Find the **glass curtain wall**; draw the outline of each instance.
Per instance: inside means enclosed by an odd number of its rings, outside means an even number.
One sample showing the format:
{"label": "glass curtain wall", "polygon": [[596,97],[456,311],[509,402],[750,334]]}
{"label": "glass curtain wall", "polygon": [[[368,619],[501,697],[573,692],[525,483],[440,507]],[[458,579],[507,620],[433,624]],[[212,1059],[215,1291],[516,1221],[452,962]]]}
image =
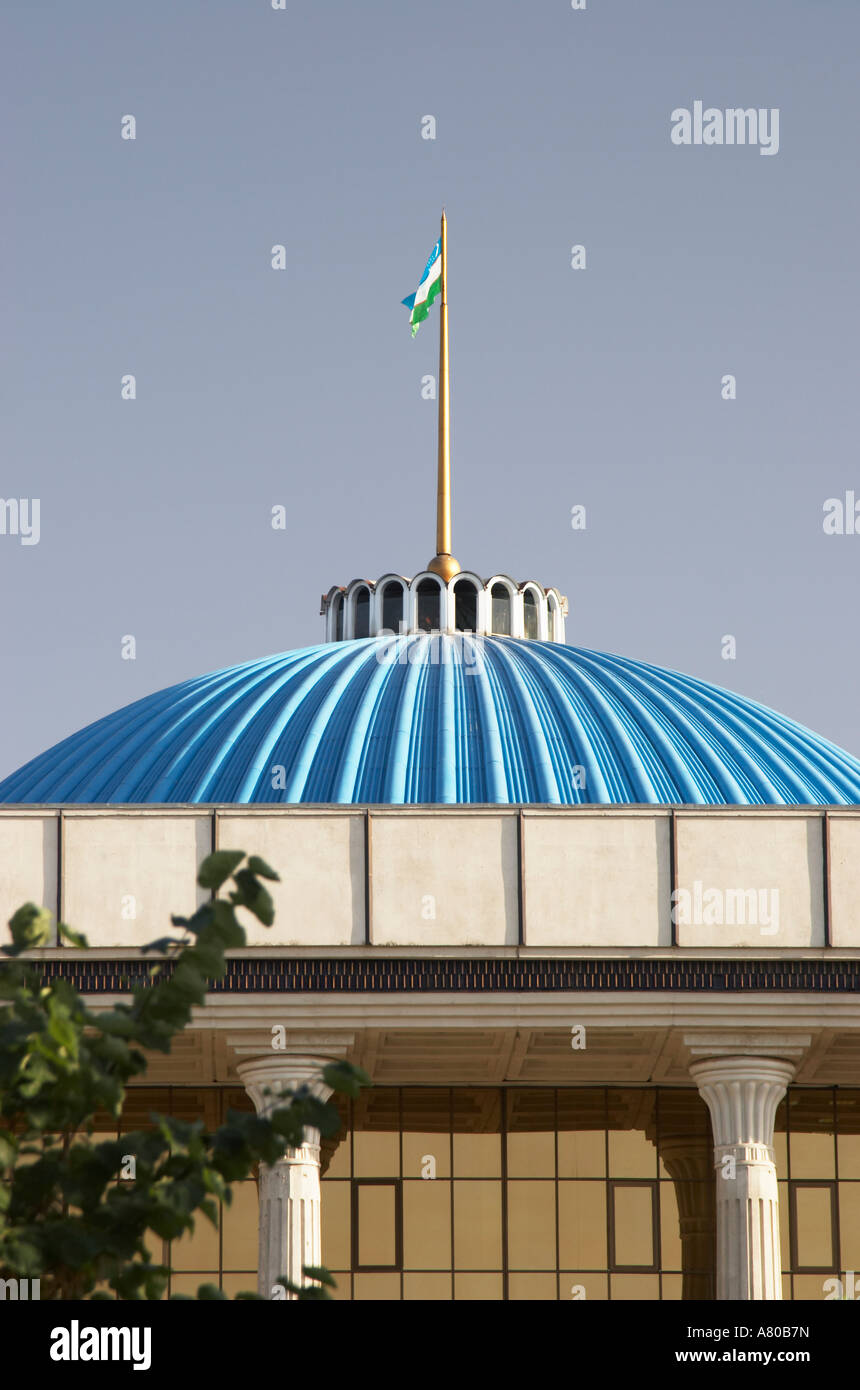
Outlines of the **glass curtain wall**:
{"label": "glass curtain wall", "polygon": [[[375,1088],[342,1105],[342,1132],[322,1142],[322,1258],[337,1279],[336,1298],[358,1300],[713,1299],[713,1241],[707,1234],[715,1200],[710,1127],[706,1108],[695,1090],[668,1088]],[[860,1295],[860,1088],[792,1088],[777,1114],[775,1148],[780,1196],[784,1299],[822,1299],[850,1293],[848,1271],[857,1271],[854,1296]],[[234,1185],[234,1204],[223,1208],[218,1231],[201,1217],[193,1234],[168,1246],[152,1241],[152,1257],[172,1263],[170,1292],[194,1293],[203,1281],[220,1285],[229,1296],[257,1287],[257,1184],[251,1180]],[[146,1126],[153,1110],[217,1127],[229,1109],[253,1110],[244,1089],[215,1087],[134,1088],[128,1100],[119,1131]],[[97,1137],[117,1132],[104,1116]]]}

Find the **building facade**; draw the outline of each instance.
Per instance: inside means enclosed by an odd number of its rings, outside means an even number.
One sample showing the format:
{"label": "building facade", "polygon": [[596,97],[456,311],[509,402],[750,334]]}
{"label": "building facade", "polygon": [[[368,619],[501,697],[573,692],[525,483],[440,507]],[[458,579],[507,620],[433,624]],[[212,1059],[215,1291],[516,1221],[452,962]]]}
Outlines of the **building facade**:
{"label": "building facade", "polygon": [[[200,861],[216,847],[259,853],[279,870],[272,929],[247,918],[247,943],[171,1055],[151,1057],[146,1086],[136,1087],[122,1122],[133,1128],[154,1108],[217,1123],[228,1107],[262,1106],[264,1088],[317,1079],[326,1059],[351,1058],[370,1072],[374,1087],[343,1107],[341,1134],[320,1144],[318,1135],[240,1189],[217,1234],[204,1223],[169,1253],[174,1291],[189,1292],[204,1280],[271,1293],[281,1272],[324,1261],[335,1274],[340,1299],[754,1299],[839,1297],[860,1257],[860,1017],[858,1005],[860,807],[850,801],[852,762],[801,730],[763,739],[761,711],[744,742],[739,701],[718,691],[738,754],[718,763],[716,726],[693,755],[693,735],[706,725],[681,677],[665,678],[681,713],[659,761],[619,711],[618,692],[642,701],[655,669],[512,637],[480,663],[446,667],[430,653],[441,637],[418,634],[337,641],[150,697],[35,761],[19,801],[0,787],[0,900],[5,918],[24,900],[38,901],[88,934],[89,951],[51,945],[39,953],[47,978],[60,972],[106,1008],[149,968],[139,948],[164,932],[170,915],[204,900],[195,880]],[[658,801],[669,777],[698,793],[715,774],[759,787],[829,777],[828,805]],[[249,738],[240,760],[269,794],[283,777],[308,800],[237,800],[237,730]],[[587,801],[595,782],[651,801]],[[216,766],[225,780],[213,805],[195,799]],[[350,800],[367,787],[400,789],[400,802]],[[581,660],[589,709],[564,685]],[[418,648],[404,663],[377,660],[379,647]],[[341,788],[342,801],[313,799],[315,788]],[[687,738],[687,768],[667,758]],[[498,801],[456,799],[493,787]],[[131,791],[124,805],[110,779],[121,776]],[[163,779],[150,803],[140,778]],[[172,769],[178,799],[160,799]]]}

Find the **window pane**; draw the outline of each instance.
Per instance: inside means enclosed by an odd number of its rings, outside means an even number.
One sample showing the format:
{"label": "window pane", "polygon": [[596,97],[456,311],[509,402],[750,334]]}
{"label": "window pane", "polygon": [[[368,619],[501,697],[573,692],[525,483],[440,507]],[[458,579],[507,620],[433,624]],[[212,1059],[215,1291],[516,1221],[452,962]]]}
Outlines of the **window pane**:
{"label": "window pane", "polygon": [[632,1130],[624,1132],[609,1131],[609,1169],[610,1177],[654,1177],[656,1169],[656,1147],[640,1130]]}
{"label": "window pane", "polygon": [[560,1178],[602,1177],[605,1173],[605,1135],[602,1129],[598,1131],[562,1132],[558,1133],[558,1174]]}
{"label": "window pane", "polygon": [[[860,1272],[860,1185],[856,1182],[840,1182],[838,1191],[841,1246],[841,1264],[843,1272],[851,1269]],[[857,1291],[860,1295],[860,1273],[857,1274]]]}
{"label": "window pane", "polygon": [[860,1090],[844,1090],[837,1093],[839,1174],[840,1178],[860,1178]]}
{"label": "window pane", "polygon": [[840,1134],[838,1138],[838,1151],[839,1173],[840,1178],[847,1178],[860,1179],[860,1134]]}
{"label": "window pane", "polygon": [[392,1301],[400,1299],[400,1274],[372,1273],[359,1273],[354,1275],[354,1288],[353,1299],[359,1301]]}
{"label": "window pane", "polygon": [[508,1214],[508,1264],[511,1269],[531,1269],[554,1270],[556,1266],[555,1195],[555,1184],[550,1180],[538,1181],[514,1180],[507,1184]]}
{"label": "window pane", "polygon": [[555,1177],[555,1098],[553,1090],[541,1089],[515,1089],[508,1093],[507,1140],[508,1177]]}
{"label": "window pane", "polygon": [[195,1216],[195,1231],[191,1234],[187,1234],[171,1243],[170,1252],[170,1262],[173,1269],[180,1271],[194,1270],[215,1272],[215,1283],[219,1267],[219,1233],[201,1212]]}
{"label": "window pane", "polygon": [[439,1178],[450,1177],[449,1134],[404,1132],[402,1137],[403,1143],[403,1175],[408,1178],[429,1181]]}
{"label": "window pane", "polygon": [[491,590],[492,608],[492,632],[501,635],[511,635],[511,607],[509,591],[502,584],[495,584]]}
{"label": "window pane", "polygon": [[788,1145],[787,1134],[783,1131],[775,1130],[773,1148],[778,1179],[787,1179],[788,1173]]}
{"label": "window pane", "polygon": [[509,1300],[558,1301],[556,1274],[546,1273],[531,1274],[526,1273],[511,1273],[509,1277]]}
{"label": "window pane", "polygon": [[232,1273],[223,1273],[221,1279],[221,1288],[229,1300],[233,1300],[239,1292],[257,1294],[257,1281],[255,1273],[248,1273],[234,1272]]}
{"label": "window pane", "polygon": [[420,630],[425,631],[438,630],[440,625],[440,588],[433,580],[424,579],[419,583],[417,591],[417,625]]}
{"label": "window pane", "polygon": [[459,1177],[499,1176],[501,1172],[501,1137],[497,1134],[480,1134],[474,1135],[454,1134],[454,1173]]}
{"label": "window pane", "polygon": [[362,1131],[354,1133],[354,1148],[355,1176],[360,1177],[393,1177],[399,1175],[399,1134],[395,1132],[384,1132]]}
{"label": "window pane", "polygon": [[245,1270],[256,1271],[258,1262],[258,1201],[257,1184],[253,1181],[243,1181],[232,1184],[233,1199],[230,1206],[223,1204],[222,1225],[222,1269],[227,1270]]}
{"label": "window pane", "polygon": [[329,1269],[349,1269],[351,1265],[351,1184],[345,1180],[327,1181],[321,1183],[321,1216],[322,1262]]}
{"label": "window pane", "polygon": [[337,1134],[321,1137],[321,1176],[326,1177],[349,1177],[351,1172],[351,1148],[349,1128],[349,1100],[342,1096],[332,1096],[328,1104],[339,1112],[341,1122]]}
{"label": "window pane", "polygon": [[614,1217],[614,1250],[612,1254],[612,1263],[617,1266],[650,1266],[654,1264],[655,1254],[653,1244],[653,1198],[651,1185],[615,1185],[611,1186]]}
{"label": "window pane", "polygon": [[473,584],[468,581],[460,581],[454,586],[455,602],[455,627],[460,630],[477,631],[477,592]]}
{"label": "window pane", "polygon": [[361,1266],[394,1266],[397,1262],[396,1237],[396,1190],[393,1184],[359,1184],[355,1188],[357,1207],[358,1254],[357,1263]]}
{"label": "window pane", "polygon": [[457,1177],[488,1177],[501,1175],[501,1097],[497,1090],[468,1090],[456,1088],[453,1092],[454,1172]]}
{"label": "window pane", "polygon": [[608,1279],[606,1274],[587,1271],[562,1271],[559,1276],[561,1301],[605,1301],[608,1297]]}
{"label": "window pane", "polygon": [[524,634],[526,638],[537,639],[538,635],[538,610],[536,600],[532,591],[528,590],[523,595],[524,615]]}
{"label": "window pane", "polygon": [[[212,1272],[171,1274],[170,1283],[170,1294],[179,1293],[196,1297],[198,1288],[202,1285],[209,1284],[219,1285],[219,1277],[217,1271]],[[252,1278],[252,1292],[257,1292],[253,1286],[257,1281]]]}
{"label": "window pane", "polygon": [[[656,1110],[661,1177],[680,1177],[684,1180],[690,1180],[695,1176],[713,1181],[713,1141],[709,1115],[706,1104],[694,1090],[660,1090]],[[632,1126],[641,1130],[646,1127],[642,1123]]]}
{"label": "window pane", "polygon": [[647,1275],[629,1274],[612,1274],[611,1279],[612,1299],[618,1301],[659,1301],[659,1280],[656,1274]]}
{"label": "window pane", "polygon": [[[838,1279],[837,1275],[817,1274],[813,1275],[794,1275],[794,1301],[822,1301],[833,1291],[832,1287],[825,1289],[825,1284],[829,1278]],[[784,1290],[783,1298],[787,1300],[792,1296],[787,1288],[788,1280],[784,1276],[783,1286]]]}
{"label": "window pane", "polygon": [[354,1175],[358,1177],[399,1177],[399,1143],[400,1139],[399,1092],[393,1088],[364,1092],[353,1104]]}
{"label": "window pane", "polygon": [[835,1097],[833,1091],[791,1088],[788,1093],[788,1147],[791,1178],[835,1178]]}
{"label": "window pane", "polygon": [[607,1091],[607,1120],[609,1131],[609,1177],[653,1178],[657,1176],[657,1159],[656,1146],[647,1135],[656,1136],[656,1091],[618,1088]]}
{"label": "window pane", "polygon": [[559,1228],[559,1257],[561,1265],[568,1268],[591,1269],[605,1269],[607,1265],[607,1238],[605,1185],[601,1182],[563,1182],[558,1184]]}
{"label": "window pane", "polygon": [[456,1273],[454,1279],[455,1299],[459,1301],[475,1300],[484,1301],[501,1301],[503,1297],[503,1283],[501,1274],[479,1273]]}
{"label": "window pane", "polygon": [[369,636],[370,595],[368,589],[362,589],[357,592],[355,600],[355,627],[354,634],[356,638],[360,638]]}
{"label": "window pane", "polygon": [[394,633],[399,632],[401,621],[403,617],[403,591],[401,586],[392,580],[385,587],[383,592],[382,613],[382,627]]}
{"label": "window pane", "polygon": [[481,1270],[501,1269],[502,1263],[501,1206],[501,1182],[471,1180],[454,1183],[455,1239],[455,1266],[462,1269]]}
{"label": "window pane", "polygon": [[404,1279],[404,1300],[430,1301],[452,1300],[452,1278],[450,1273],[424,1273],[422,1274],[405,1274]]}
{"label": "window pane", "polygon": [[537,1133],[508,1133],[507,1141],[508,1174],[512,1177],[555,1177],[555,1137],[553,1132]]}
{"label": "window pane", "polygon": [[451,1265],[451,1231],[450,1182],[418,1179],[406,1181],[403,1186],[404,1269],[449,1269]]}
{"label": "window pane", "polygon": [[600,1177],[605,1175],[605,1162],[606,1094],[602,1088],[576,1090],[564,1088],[557,1092],[558,1138],[558,1177]]}
{"label": "window pane", "polygon": [[659,1185],[661,1232],[661,1269],[681,1271],[682,1267],[680,1229],[678,1206],[674,1183],[663,1180]]}
{"label": "window pane", "polygon": [[403,1126],[402,1145],[403,1177],[422,1178],[425,1173],[435,1173],[436,1178],[450,1177],[450,1092],[446,1089],[428,1089],[404,1089],[402,1093],[402,1120]]}
{"label": "window pane", "polygon": [[335,609],[335,621],[334,626],[335,636],[335,640],[343,640],[344,608],[342,597],[338,597],[334,599]]}
{"label": "window pane", "polygon": [[818,1178],[825,1179],[835,1177],[835,1145],[832,1133],[797,1133],[792,1130],[789,1139],[789,1150],[791,1178]]}
{"label": "window pane", "polygon": [[791,1260],[790,1227],[790,1197],[787,1181],[778,1181],[778,1187],[780,1242],[780,1253],[782,1272],[790,1270]]}
{"label": "window pane", "polygon": [[831,1197],[831,1188],[823,1186],[814,1187],[793,1185],[795,1232],[797,1259],[797,1267],[832,1267],[834,1263]]}
{"label": "window pane", "polygon": [[323,1170],[323,1176],[333,1178],[344,1178],[350,1176],[351,1153],[350,1139],[348,1133],[339,1140],[335,1137],[334,1142],[323,1139],[322,1144],[337,1144],[333,1151],[329,1150],[328,1162]]}

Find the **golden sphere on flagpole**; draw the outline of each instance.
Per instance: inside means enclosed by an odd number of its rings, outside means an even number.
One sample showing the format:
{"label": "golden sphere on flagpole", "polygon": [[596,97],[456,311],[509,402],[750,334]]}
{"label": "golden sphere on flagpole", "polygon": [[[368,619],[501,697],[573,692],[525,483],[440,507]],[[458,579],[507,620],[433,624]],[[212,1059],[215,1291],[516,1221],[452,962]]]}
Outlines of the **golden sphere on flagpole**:
{"label": "golden sphere on flagpole", "polygon": [[428,564],[428,570],[440,576],[446,584],[461,570],[460,563],[449,553],[438,553]]}

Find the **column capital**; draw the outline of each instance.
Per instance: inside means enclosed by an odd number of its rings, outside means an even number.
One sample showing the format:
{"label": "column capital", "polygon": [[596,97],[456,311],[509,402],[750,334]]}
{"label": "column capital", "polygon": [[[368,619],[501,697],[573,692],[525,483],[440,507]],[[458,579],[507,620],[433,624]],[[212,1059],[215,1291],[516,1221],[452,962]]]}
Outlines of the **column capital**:
{"label": "column capital", "polygon": [[308,1086],[312,1094],[325,1101],[333,1093],[321,1077],[325,1066],[339,1058],[323,1055],[297,1052],[279,1051],[256,1057],[238,1063],[237,1072],[259,1114],[265,1114],[277,1106],[279,1097],[287,1090],[295,1090],[304,1085]]}
{"label": "column capital", "polygon": [[795,1071],[794,1062],[767,1056],[725,1056],[696,1061],[689,1066],[690,1073],[710,1111],[715,1147],[742,1145],[762,1145],[770,1149],[773,1141],[773,1128],[777,1108]]}

